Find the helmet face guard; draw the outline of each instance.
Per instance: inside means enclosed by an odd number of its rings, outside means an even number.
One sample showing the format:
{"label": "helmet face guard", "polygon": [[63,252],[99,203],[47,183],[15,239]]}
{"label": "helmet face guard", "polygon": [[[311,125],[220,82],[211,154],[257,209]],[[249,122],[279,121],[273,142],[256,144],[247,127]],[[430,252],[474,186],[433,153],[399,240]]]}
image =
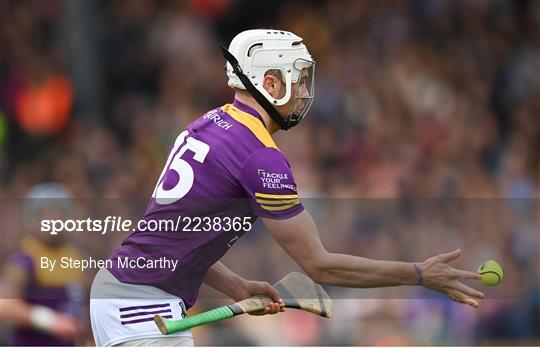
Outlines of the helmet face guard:
{"label": "helmet face guard", "polygon": [[[296,69],[300,72],[296,84],[295,92],[291,94],[294,95],[294,101],[292,104],[292,109],[286,118],[288,124],[290,129],[300,123],[306,116],[314,101],[315,95],[315,62],[301,58],[298,58],[294,64],[294,69]],[[302,75],[302,71],[306,71],[305,75]]]}

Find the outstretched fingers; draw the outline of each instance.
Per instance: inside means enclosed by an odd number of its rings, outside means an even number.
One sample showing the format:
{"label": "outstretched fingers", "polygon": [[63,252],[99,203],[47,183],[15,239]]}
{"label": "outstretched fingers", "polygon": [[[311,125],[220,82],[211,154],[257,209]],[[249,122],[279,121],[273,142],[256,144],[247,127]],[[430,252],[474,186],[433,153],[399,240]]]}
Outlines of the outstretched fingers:
{"label": "outstretched fingers", "polygon": [[447,296],[456,302],[469,305],[470,306],[476,309],[480,306],[479,302],[473,299],[469,298],[461,292],[455,289],[447,289],[446,292]]}
{"label": "outstretched fingers", "polygon": [[452,269],[451,271],[451,275],[456,278],[459,279],[468,279],[479,280],[481,279],[481,275],[477,273],[473,272],[465,271],[464,270]]}
{"label": "outstretched fingers", "polygon": [[472,288],[458,281],[455,281],[455,283],[452,283],[452,287],[457,290],[466,295],[472,298],[482,299],[485,297],[484,293],[483,293]]}

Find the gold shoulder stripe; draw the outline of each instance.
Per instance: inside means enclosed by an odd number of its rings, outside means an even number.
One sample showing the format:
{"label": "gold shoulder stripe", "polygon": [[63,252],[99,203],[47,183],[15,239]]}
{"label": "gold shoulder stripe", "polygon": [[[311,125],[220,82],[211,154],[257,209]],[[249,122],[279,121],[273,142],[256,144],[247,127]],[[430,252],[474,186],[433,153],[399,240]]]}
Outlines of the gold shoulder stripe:
{"label": "gold shoulder stripe", "polygon": [[288,195],[279,195],[271,194],[257,193],[256,191],[255,196],[258,198],[278,199],[293,199],[298,198],[298,194]]}
{"label": "gold shoulder stripe", "polygon": [[299,203],[299,201],[298,199],[286,200],[266,200],[256,199],[256,202],[261,204],[272,205],[282,205],[294,203]]}
{"label": "gold shoulder stripe", "polygon": [[231,104],[227,104],[222,107],[222,110],[228,114],[236,120],[248,128],[257,138],[260,141],[267,147],[279,149],[272,138],[270,134],[261,121],[256,117],[245,112],[240,110]]}
{"label": "gold shoulder stripe", "polygon": [[290,204],[281,206],[269,206],[261,205],[262,208],[269,211],[279,211],[286,210],[300,203],[298,202]]}

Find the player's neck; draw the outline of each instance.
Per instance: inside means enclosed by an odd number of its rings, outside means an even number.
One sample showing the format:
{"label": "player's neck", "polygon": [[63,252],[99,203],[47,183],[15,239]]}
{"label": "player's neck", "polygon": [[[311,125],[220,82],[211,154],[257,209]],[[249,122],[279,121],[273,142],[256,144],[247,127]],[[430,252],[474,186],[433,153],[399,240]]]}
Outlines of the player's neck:
{"label": "player's neck", "polygon": [[251,96],[247,96],[241,93],[235,93],[235,99],[244,104],[250,107],[256,111],[262,118],[264,122],[265,127],[271,134],[274,133],[280,129],[278,124],[274,122],[264,108],[260,106],[258,102]]}

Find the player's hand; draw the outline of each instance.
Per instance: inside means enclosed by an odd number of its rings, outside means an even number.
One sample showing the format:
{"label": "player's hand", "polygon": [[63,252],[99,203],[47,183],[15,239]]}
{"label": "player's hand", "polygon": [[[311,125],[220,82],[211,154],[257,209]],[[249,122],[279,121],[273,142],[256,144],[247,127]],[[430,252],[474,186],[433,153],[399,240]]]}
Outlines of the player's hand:
{"label": "player's hand", "polygon": [[448,264],[461,256],[461,249],[457,250],[446,254],[441,254],[430,258],[424,262],[418,265],[421,271],[423,279],[423,285],[426,287],[444,294],[453,300],[457,302],[469,305],[474,308],[478,308],[480,304],[476,299],[484,299],[484,294],[460,282],[463,279],[473,279],[478,280],[482,278],[478,273],[455,269]]}
{"label": "player's hand", "polygon": [[49,328],[49,331],[55,336],[63,340],[68,341],[78,340],[82,337],[83,325],[81,321],[74,317],[65,314],[57,313],[54,321]]}
{"label": "player's hand", "polygon": [[242,288],[241,293],[239,293],[239,298],[234,300],[242,300],[255,295],[264,295],[272,299],[274,302],[269,303],[265,309],[259,312],[249,313],[252,315],[257,315],[257,316],[270,314],[274,314],[285,311],[285,308],[281,304],[282,302],[280,298],[279,292],[268,283],[267,282],[253,281],[246,280]]}

